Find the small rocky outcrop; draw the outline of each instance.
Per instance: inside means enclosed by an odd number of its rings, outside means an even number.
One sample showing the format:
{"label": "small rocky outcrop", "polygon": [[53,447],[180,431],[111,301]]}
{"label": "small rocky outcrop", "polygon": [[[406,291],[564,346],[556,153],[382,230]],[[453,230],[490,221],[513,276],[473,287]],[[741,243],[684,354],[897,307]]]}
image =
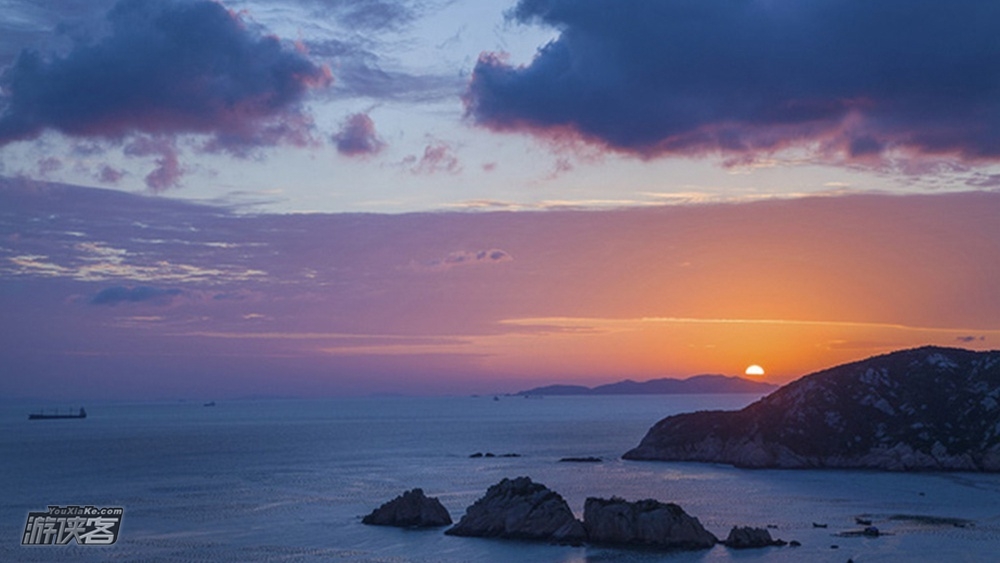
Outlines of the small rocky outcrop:
{"label": "small rocky outcrop", "polygon": [[767,529],[763,528],[745,527],[740,527],[734,526],[730,531],[725,541],[721,542],[728,547],[736,549],[756,548],[786,545],[784,541],[774,540]]}
{"label": "small rocky outcrop", "polygon": [[718,542],[717,538],[703,527],[698,519],[687,514],[680,506],[670,503],[664,503],[651,499],[629,502],[620,498],[604,499],[591,497],[586,500],[584,511],[584,527],[590,541],[594,543],[665,549],[695,549],[710,548]]}
{"label": "small rocky outcrop", "polygon": [[445,531],[448,535],[554,541],[560,543],[580,543],[586,539],[583,525],[574,516],[565,500],[557,493],[527,477],[519,477],[515,479],[505,479],[489,488],[483,496],[467,509],[465,514],[456,525]]}
{"label": "small rocky outcrop", "polygon": [[639,445],[622,457],[633,460],[700,461],[755,468],[866,468],[899,471],[917,470],[1000,471],[1000,351],[978,352],[954,348],[928,347],[896,352],[824,370],[799,379],[739,411],[707,411],[681,414],[665,418],[652,427]]}
{"label": "small rocky outcrop", "polygon": [[401,527],[438,527],[453,523],[449,513],[437,498],[427,497],[421,489],[417,488],[406,492],[381,506],[362,519],[362,524]]}

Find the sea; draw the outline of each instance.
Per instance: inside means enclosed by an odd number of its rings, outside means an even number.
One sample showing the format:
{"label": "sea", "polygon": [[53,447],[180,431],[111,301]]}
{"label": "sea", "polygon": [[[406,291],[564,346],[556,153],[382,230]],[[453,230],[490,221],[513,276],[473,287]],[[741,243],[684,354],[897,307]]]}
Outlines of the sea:
{"label": "sea", "polygon": [[[620,455],[637,444],[651,425],[666,415],[696,410],[739,409],[760,397],[756,395],[667,395],[663,396],[487,396],[218,401],[213,407],[197,402],[87,404],[86,420],[27,420],[33,406],[10,403],[0,407],[0,561],[323,561],[346,562],[553,562],[562,563],[764,561],[1000,561],[1000,475],[969,473],[894,473],[834,470],[750,470],[715,464],[623,461]],[[524,475],[560,493],[580,518],[587,496],[675,502],[721,539],[735,526],[767,527],[773,537],[802,544],[737,551],[719,545],[708,550],[667,552],[446,536],[442,529],[414,530],[362,525],[361,518],[386,501],[414,487],[440,499],[456,521],[493,483]],[[116,541],[111,545],[22,545],[29,513],[73,505],[124,508]],[[881,531],[878,537],[862,536],[857,519],[868,520]],[[577,463],[559,461],[565,457],[599,457],[601,462]]]}

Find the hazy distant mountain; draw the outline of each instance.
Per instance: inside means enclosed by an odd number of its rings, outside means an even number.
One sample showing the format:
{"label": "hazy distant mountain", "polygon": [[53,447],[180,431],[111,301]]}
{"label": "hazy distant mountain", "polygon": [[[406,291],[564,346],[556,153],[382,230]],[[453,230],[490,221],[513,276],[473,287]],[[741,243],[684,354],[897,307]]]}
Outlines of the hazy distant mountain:
{"label": "hazy distant mountain", "polygon": [[727,463],[743,467],[816,468],[826,467],[892,469],[1000,471],[1000,351],[980,352],[951,348],[927,347],[901,351],[831,368],[800,378],[739,411],[712,411],[681,414],[663,419],[651,428],[638,447],[622,456],[634,460],[695,461]]}
{"label": "hazy distant mountain", "polygon": [[517,395],[632,395],[655,394],[702,394],[725,393],[767,393],[779,387],[772,384],[736,377],[712,374],[695,376],[685,379],[663,378],[640,382],[628,380],[598,386],[593,388],[577,385],[551,385],[518,392]]}

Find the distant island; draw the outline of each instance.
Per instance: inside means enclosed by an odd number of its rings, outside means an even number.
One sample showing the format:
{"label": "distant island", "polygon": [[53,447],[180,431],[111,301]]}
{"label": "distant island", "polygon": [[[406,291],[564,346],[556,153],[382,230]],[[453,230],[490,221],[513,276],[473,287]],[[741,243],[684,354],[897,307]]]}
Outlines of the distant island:
{"label": "distant island", "polygon": [[614,383],[597,386],[593,388],[579,385],[552,385],[535,388],[515,393],[522,396],[557,395],[644,395],[667,394],[713,394],[736,393],[767,393],[779,388],[775,385],[745,378],[713,374],[693,376],[685,379],[663,378],[638,382],[628,379]]}
{"label": "distant island", "polygon": [[638,446],[622,456],[631,460],[690,461],[722,463],[751,468],[858,468],[903,471],[915,470],[1000,471],[1000,351],[978,352],[956,348],[924,347],[869,358],[804,376],[739,411],[704,411],[669,416],[653,426]]}

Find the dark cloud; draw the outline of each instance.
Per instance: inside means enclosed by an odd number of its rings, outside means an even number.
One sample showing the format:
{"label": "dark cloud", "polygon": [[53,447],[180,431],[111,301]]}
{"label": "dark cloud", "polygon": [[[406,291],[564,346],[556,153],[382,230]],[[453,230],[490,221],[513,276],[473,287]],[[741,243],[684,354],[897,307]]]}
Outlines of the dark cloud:
{"label": "dark cloud", "polygon": [[201,1],[120,0],[107,14],[109,33],[94,43],[77,42],[65,56],[44,57],[36,51],[25,50],[3,76],[0,103],[0,145],[34,137],[49,129],[79,137],[120,139],[136,132],[157,135],[193,133],[211,136],[207,149],[243,152],[249,147],[272,145],[283,141],[302,145],[309,137],[310,120],[298,106],[308,89],[330,84],[329,71],[311,62],[304,55],[250,26],[216,2]]}
{"label": "dark cloud", "polygon": [[378,137],[374,123],[370,117],[362,112],[351,116],[346,121],[340,131],[332,137],[338,151],[342,154],[349,156],[360,156],[378,153],[386,144]]}
{"label": "dark cloud", "polygon": [[454,267],[481,264],[489,264],[513,261],[513,257],[505,250],[495,249],[475,251],[460,251],[452,252],[443,258],[434,260],[415,266],[415,269],[421,271],[432,271],[447,270]]}
{"label": "dark cloud", "polygon": [[0,67],[10,64],[25,47],[42,47],[49,49],[64,47],[67,39],[81,38],[94,31],[94,15],[103,13],[114,4],[114,0],[4,0],[3,5],[3,16],[0,20]]}
{"label": "dark cloud", "polygon": [[968,335],[956,337],[956,341],[963,343],[970,343],[980,341],[984,341],[987,339],[983,336],[979,336]]}
{"label": "dark cloud", "polygon": [[521,0],[509,15],[518,22],[548,25],[561,31],[559,38],[541,48],[529,66],[512,66],[499,54],[484,54],[476,66],[466,97],[468,113],[480,124],[500,130],[525,130],[548,135],[569,132],[612,149],[648,158],[668,154],[695,155],[720,152],[729,156],[770,152],[793,146],[805,146],[832,160],[869,160],[889,149],[918,154],[955,155],[971,161],[1000,158],[1000,42],[996,41],[996,22],[1000,21],[1000,3],[965,0],[946,2],[923,0],[820,0],[805,2],[786,0],[705,1],[701,0]]}
{"label": "dark cloud", "polygon": [[181,290],[175,289],[162,289],[146,286],[127,287],[121,286],[113,286],[100,291],[91,299],[90,303],[96,305],[115,305],[123,303],[154,302],[160,304],[167,304],[175,297],[181,294]]}

